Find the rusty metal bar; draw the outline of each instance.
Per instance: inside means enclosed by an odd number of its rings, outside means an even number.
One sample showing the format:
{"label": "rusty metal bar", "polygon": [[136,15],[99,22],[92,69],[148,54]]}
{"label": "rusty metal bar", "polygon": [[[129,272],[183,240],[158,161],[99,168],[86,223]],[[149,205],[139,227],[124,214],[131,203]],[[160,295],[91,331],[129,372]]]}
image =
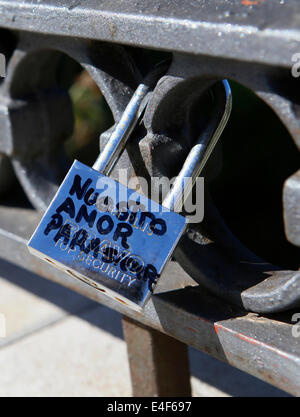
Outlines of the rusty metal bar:
{"label": "rusty metal bar", "polygon": [[123,329],[125,338],[127,345],[128,355],[132,384],[133,396],[138,397],[146,396],[157,397],[164,397],[168,396],[177,397],[186,397],[191,396],[191,390],[188,353],[187,345],[171,337],[166,335],[127,317],[123,315]]}

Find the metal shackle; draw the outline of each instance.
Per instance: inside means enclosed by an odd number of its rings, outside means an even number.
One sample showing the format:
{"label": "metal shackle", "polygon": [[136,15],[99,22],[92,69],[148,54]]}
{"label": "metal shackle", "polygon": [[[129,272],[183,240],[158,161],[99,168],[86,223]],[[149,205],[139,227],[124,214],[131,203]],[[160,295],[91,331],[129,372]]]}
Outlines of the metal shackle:
{"label": "metal shackle", "polygon": [[113,132],[103,150],[95,162],[92,168],[105,175],[109,176],[125,148],[129,137],[139,121],[149,101],[152,88],[167,69],[169,64],[168,61],[163,61],[155,66],[154,70],[150,72],[143,82],[139,84],[123,113]]}
{"label": "metal shackle", "polygon": [[215,93],[215,98],[217,103],[216,110],[210,119],[208,130],[201,134],[196,142],[191,149],[179,174],[175,180],[172,189],[165,198],[163,202],[163,206],[173,211],[180,212],[182,209],[184,203],[192,189],[198,177],[204,168],[226,125],[230,115],[232,107],[232,98],[231,89],[227,80],[224,80],[211,87]]}

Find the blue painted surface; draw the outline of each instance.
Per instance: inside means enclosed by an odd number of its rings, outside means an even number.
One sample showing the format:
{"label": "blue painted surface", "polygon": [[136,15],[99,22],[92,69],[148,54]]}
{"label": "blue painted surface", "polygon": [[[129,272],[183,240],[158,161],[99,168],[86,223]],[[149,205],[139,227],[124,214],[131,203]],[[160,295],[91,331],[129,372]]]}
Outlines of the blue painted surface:
{"label": "blue painted surface", "polygon": [[[30,241],[28,245],[30,250],[36,255],[56,261],[77,278],[87,277],[86,282],[100,284],[100,288],[106,288],[138,306],[142,306],[151,292],[150,288],[156,271],[159,278],[164,267],[176,246],[185,228],[186,218],[165,208],[143,196],[75,160],[68,174]],[[138,207],[145,207],[143,211],[151,211],[154,221],[146,216],[145,222],[140,224],[142,212],[138,211],[136,218],[132,217],[125,220],[126,214],[117,215],[118,211],[116,205],[119,201],[127,202],[130,200],[138,203]],[[108,211],[100,211],[104,205],[99,206],[98,201],[107,202],[106,197],[110,198],[111,204]],[[123,241],[121,236],[116,235],[116,229],[121,227],[121,232],[133,233]],[[77,191],[71,193],[74,181],[77,175]],[[80,248],[80,239],[83,235],[88,236]],[[80,210],[88,215],[81,218],[77,217]],[[96,203],[89,205],[85,202],[93,202],[93,198],[97,196]],[[85,190],[83,186],[90,180]],[[92,249],[92,245],[96,246],[96,251]],[[77,243],[72,240],[77,236]],[[79,191],[85,191],[80,195]]]}

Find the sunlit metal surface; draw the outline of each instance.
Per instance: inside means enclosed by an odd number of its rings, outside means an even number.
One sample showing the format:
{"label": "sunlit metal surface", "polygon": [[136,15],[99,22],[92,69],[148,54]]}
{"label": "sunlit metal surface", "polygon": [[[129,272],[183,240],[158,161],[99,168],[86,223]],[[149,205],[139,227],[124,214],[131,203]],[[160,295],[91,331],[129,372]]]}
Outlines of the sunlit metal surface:
{"label": "sunlit metal surface", "polygon": [[[77,161],[76,160],[28,245],[31,252],[65,271],[75,278],[81,280],[124,303],[128,303],[134,308],[142,307],[149,296],[179,240],[186,226],[186,218],[163,207],[143,196]],[[143,211],[137,211],[132,219],[129,211],[122,213],[121,208],[126,203],[143,207]],[[96,203],[102,199],[102,208]]]}

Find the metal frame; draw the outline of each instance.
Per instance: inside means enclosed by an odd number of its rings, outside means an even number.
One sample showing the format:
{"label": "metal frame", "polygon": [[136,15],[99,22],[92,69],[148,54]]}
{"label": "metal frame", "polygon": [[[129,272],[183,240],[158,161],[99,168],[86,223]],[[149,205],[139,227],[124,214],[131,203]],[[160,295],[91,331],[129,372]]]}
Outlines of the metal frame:
{"label": "metal frame", "polygon": [[[54,143],[59,146],[61,134],[70,130],[68,98],[64,96],[54,97],[53,103],[49,100],[46,115],[50,124],[55,118],[58,110],[52,111],[53,104],[67,110],[68,116],[60,122],[58,130],[46,132],[45,141],[40,143],[38,131],[32,130],[32,142],[22,147],[22,130],[15,129],[18,117],[22,117],[22,106],[16,106],[10,100],[11,88],[15,94],[19,62],[26,62],[23,71],[31,64],[26,59],[37,45],[69,53],[86,68],[103,89],[117,122],[141,77],[142,68],[130,61],[120,44],[138,47],[165,50],[173,53],[173,62],[166,75],[179,84],[194,77],[235,78],[252,89],[273,108],[290,132],[299,149],[300,143],[298,100],[294,90],[298,85],[294,79],[285,92],[274,80],[287,79],[293,54],[300,51],[300,30],[297,25],[298,0],[292,0],[283,5],[276,0],[255,3],[250,7],[238,0],[197,2],[185,1],[163,2],[141,0],[134,4],[105,0],[100,5],[95,0],[79,1],[38,0],[0,1],[0,27],[16,31],[20,38],[17,52],[9,65],[8,78],[2,86],[0,128],[5,139],[1,144],[1,151],[14,159],[14,167],[25,190],[37,207],[43,210],[49,199],[49,190],[42,196],[33,192],[44,179],[42,175],[34,178],[29,176],[29,169],[32,165],[32,147],[38,156],[43,148],[49,150]],[[4,206],[0,208],[0,241],[3,258],[21,268],[25,268],[68,287],[112,308],[143,325],[149,327],[194,347],[295,395],[300,395],[300,341],[292,335],[291,312],[275,316],[248,313],[245,308],[260,312],[274,288],[269,281],[245,294],[236,289],[236,282],[224,288],[215,279],[213,288],[201,281],[202,286],[197,287],[195,283],[175,262],[171,263],[159,288],[142,313],[137,313],[95,291],[84,283],[76,281],[28,254],[26,244],[39,219],[39,214],[29,209],[8,208]],[[298,287],[300,275],[293,270],[279,277],[274,298],[276,306],[270,312],[299,305]],[[97,66],[95,58],[89,51],[90,40],[102,41],[96,46],[104,58],[106,49],[114,58],[114,67],[127,62],[126,71],[116,79]],[[296,223],[290,196],[299,184],[297,176],[287,184],[285,215],[288,225]],[[148,132],[153,128],[153,115],[160,100],[173,97],[166,92],[153,96],[151,110],[146,111],[144,122]],[[241,276],[246,280],[246,290],[254,281],[252,275],[247,278],[244,270],[237,271],[228,264],[221,262],[220,267],[239,284]],[[139,147],[150,173],[159,168],[153,154],[148,155],[147,140]],[[41,155],[35,162],[36,173],[44,163],[47,169],[54,162]],[[175,256],[183,265],[189,262],[182,246]],[[232,243],[232,236],[221,226],[217,232],[227,236],[224,240]],[[120,163],[124,166],[132,166],[126,154]],[[63,173],[57,165],[54,184]],[[294,227],[290,228],[289,239],[295,243]],[[38,108],[33,106],[24,110],[35,113]],[[217,298],[226,292],[227,301]],[[219,257],[217,251],[212,257],[213,262]],[[12,119],[7,123],[7,108]],[[195,87],[192,83],[185,91],[190,91]],[[176,275],[176,280],[171,280],[172,270]],[[185,383],[182,393],[189,392]],[[156,387],[153,394],[162,392]],[[133,331],[139,329],[131,323]],[[212,222],[215,215],[212,207]],[[180,354],[184,358],[184,348]]]}
{"label": "metal frame", "polygon": [[[2,250],[2,257],[9,262],[52,280],[76,291],[133,319],[146,326],[150,327],[204,352],[284,390],[296,396],[300,395],[300,339],[293,337],[292,330],[293,325],[290,321],[290,315],[269,318],[252,313],[248,313],[222,301],[201,288],[195,287],[193,282],[180,268],[175,261],[171,263],[157,295],[153,295],[143,313],[138,313],[100,293],[95,293],[92,288],[80,281],[76,281],[70,277],[29,254],[26,245],[28,238],[38,223],[40,217],[35,211],[27,209],[14,209],[10,207],[0,209],[1,226],[0,231],[0,243]],[[177,275],[177,282],[171,278]],[[180,285],[185,288],[173,289]],[[21,219],[26,219],[25,224]]]}

